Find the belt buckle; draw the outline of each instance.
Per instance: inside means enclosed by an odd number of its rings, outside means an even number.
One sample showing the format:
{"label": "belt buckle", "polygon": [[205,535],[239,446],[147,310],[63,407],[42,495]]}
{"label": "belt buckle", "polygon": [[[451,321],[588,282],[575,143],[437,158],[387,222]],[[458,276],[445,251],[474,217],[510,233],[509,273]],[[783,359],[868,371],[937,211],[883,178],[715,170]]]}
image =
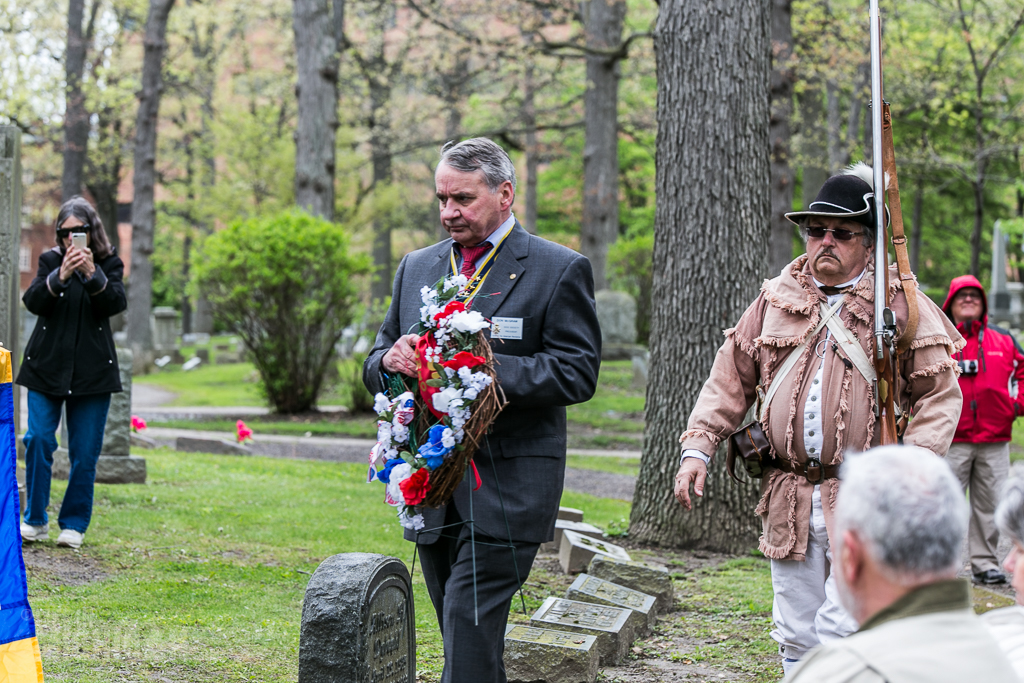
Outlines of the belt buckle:
{"label": "belt buckle", "polygon": [[[816,458],[809,458],[805,466],[804,475],[810,484],[820,484],[824,479],[824,467],[820,460]],[[817,468],[817,478],[812,480],[811,473],[813,468]]]}

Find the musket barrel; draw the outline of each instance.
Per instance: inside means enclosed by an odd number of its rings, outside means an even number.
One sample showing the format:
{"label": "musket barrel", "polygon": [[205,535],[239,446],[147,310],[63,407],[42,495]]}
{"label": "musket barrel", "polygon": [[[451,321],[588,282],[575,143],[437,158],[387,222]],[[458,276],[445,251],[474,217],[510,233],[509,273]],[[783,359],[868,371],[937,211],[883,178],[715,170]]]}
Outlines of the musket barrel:
{"label": "musket barrel", "polygon": [[874,318],[877,357],[881,359],[884,353],[883,348],[884,324],[882,312],[887,307],[886,294],[886,282],[887,254],[885,221],[884,194],[885,190],[883,160],[883,121],[881,42],[881,23],[878,0],[870,0],[870,30],[872,147],[873,183],[876,225],[875,268],[874,293],[875,297]]}

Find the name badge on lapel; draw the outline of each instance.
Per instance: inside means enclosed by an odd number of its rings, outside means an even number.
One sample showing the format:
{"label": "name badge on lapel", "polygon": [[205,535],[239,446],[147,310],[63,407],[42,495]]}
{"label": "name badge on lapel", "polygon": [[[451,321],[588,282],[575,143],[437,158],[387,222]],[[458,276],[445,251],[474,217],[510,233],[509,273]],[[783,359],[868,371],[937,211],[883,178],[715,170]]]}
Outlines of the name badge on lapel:
{"label": "name badge on lapel", "polygon": [[492,338],[511,340],[522,340],[523,336],[523,318],[494,317],[492,320]]}

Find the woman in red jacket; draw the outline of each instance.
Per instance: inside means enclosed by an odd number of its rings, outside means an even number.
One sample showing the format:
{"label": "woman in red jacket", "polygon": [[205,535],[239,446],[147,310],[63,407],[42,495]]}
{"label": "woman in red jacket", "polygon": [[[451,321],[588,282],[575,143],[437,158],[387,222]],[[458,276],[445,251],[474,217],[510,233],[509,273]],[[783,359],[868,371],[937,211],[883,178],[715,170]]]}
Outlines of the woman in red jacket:
{"label": "woman in red jacket", "polygon": [[1007,330],[988,324],[987,301],[982,284],[971,274],[952,279],[943,309],[966,340],[965,348],[952,356],[960,367],[959,383],[963,394],[962,414],[947,459],[965,491],[970,490],[971,518],[969,530],[969,547],[972,570],[975,581],[988,584],[1004,583],[1007,577],[1000,571],[996,555],[998,530],[994,522],[994,512],[1003,482],[1007,479],[1009,468],[1009,443],[1014,419],[1024,413],[1024,397],[1018,391],[1018,384],[1024,377],[1024,350]]}

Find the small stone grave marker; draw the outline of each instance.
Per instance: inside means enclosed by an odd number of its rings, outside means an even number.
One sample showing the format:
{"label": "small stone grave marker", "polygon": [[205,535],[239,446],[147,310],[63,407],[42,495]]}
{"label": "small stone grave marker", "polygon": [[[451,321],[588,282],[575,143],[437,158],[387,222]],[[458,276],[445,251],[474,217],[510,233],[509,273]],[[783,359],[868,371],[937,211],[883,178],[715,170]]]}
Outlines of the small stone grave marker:
{"label": "small stone grave marker", "polygon": [[518,625],[509,625],[506,630],[505,639],[504,662],[508,683],[534,683],[538,681],[549,683],[594,683],[598,672],[599,656],[596,636]]}
{"label": "small stone grave marker", "polygon": [[555,523],[554,540],[550,542],[542,544],[541,550],[547,552],[558,552],[560,548],[562,539],[562,533],[565,529],[569,529],[578,533],[600,540],[604,538],[604,533],[600,528],[584,522],[575,522],[563,519],[557,519]]}
{"label": "small stone grave marker", "polygon": [[583,522],[583,514],[584,514],[582,510],[567,507],[559,507],[558,515],[557,518],[560,519],[577,522]]}
{"label": "small stone grave marker", "polygon": [[674,590],[671,576],[666,569],[648,566],[639,562],[627,562],[596,554],[586,571],[589,575],[654,596],[656,600],[656,609],[662,614],[672,611],[674,607]]}
{"label": "small stone grave marker", "polygon": [[630,609],[554,597],[548,597],[542,605],[531,618],[531,624],[538,627],[596,636],[601,666],[615,666],[626,656],[635,636],[635,620]]}
{"label": "small stone grave marker", "polygon": [[656,624],[657,611],[655,606],[656,600],[653,596],[586,574],[580,574],[567,591],[566,597],[571,600],[581,601],[614,606],[631,610],[633,614],[634,629],[640,638],[652,633]]}
{"label": "small stone grave marker", "polygon": [[415,657],[415,617],[410,576],[404,564],[396,558],[371,553],[347,553],[331,556],[317,568],[307,586],[304,599],[300,635],[298,683],[414,683],[416,674]]}
{"label": "small stone grave marker", "polygon": [[560,550],[559,557],[561,566],[564,573],[576,573],[584,570],[592,557],[599,554],[627,561],[632,560],[627,552],[621,547],[606,541],[593,539],[567,529],[563,531],[563,539]]}

